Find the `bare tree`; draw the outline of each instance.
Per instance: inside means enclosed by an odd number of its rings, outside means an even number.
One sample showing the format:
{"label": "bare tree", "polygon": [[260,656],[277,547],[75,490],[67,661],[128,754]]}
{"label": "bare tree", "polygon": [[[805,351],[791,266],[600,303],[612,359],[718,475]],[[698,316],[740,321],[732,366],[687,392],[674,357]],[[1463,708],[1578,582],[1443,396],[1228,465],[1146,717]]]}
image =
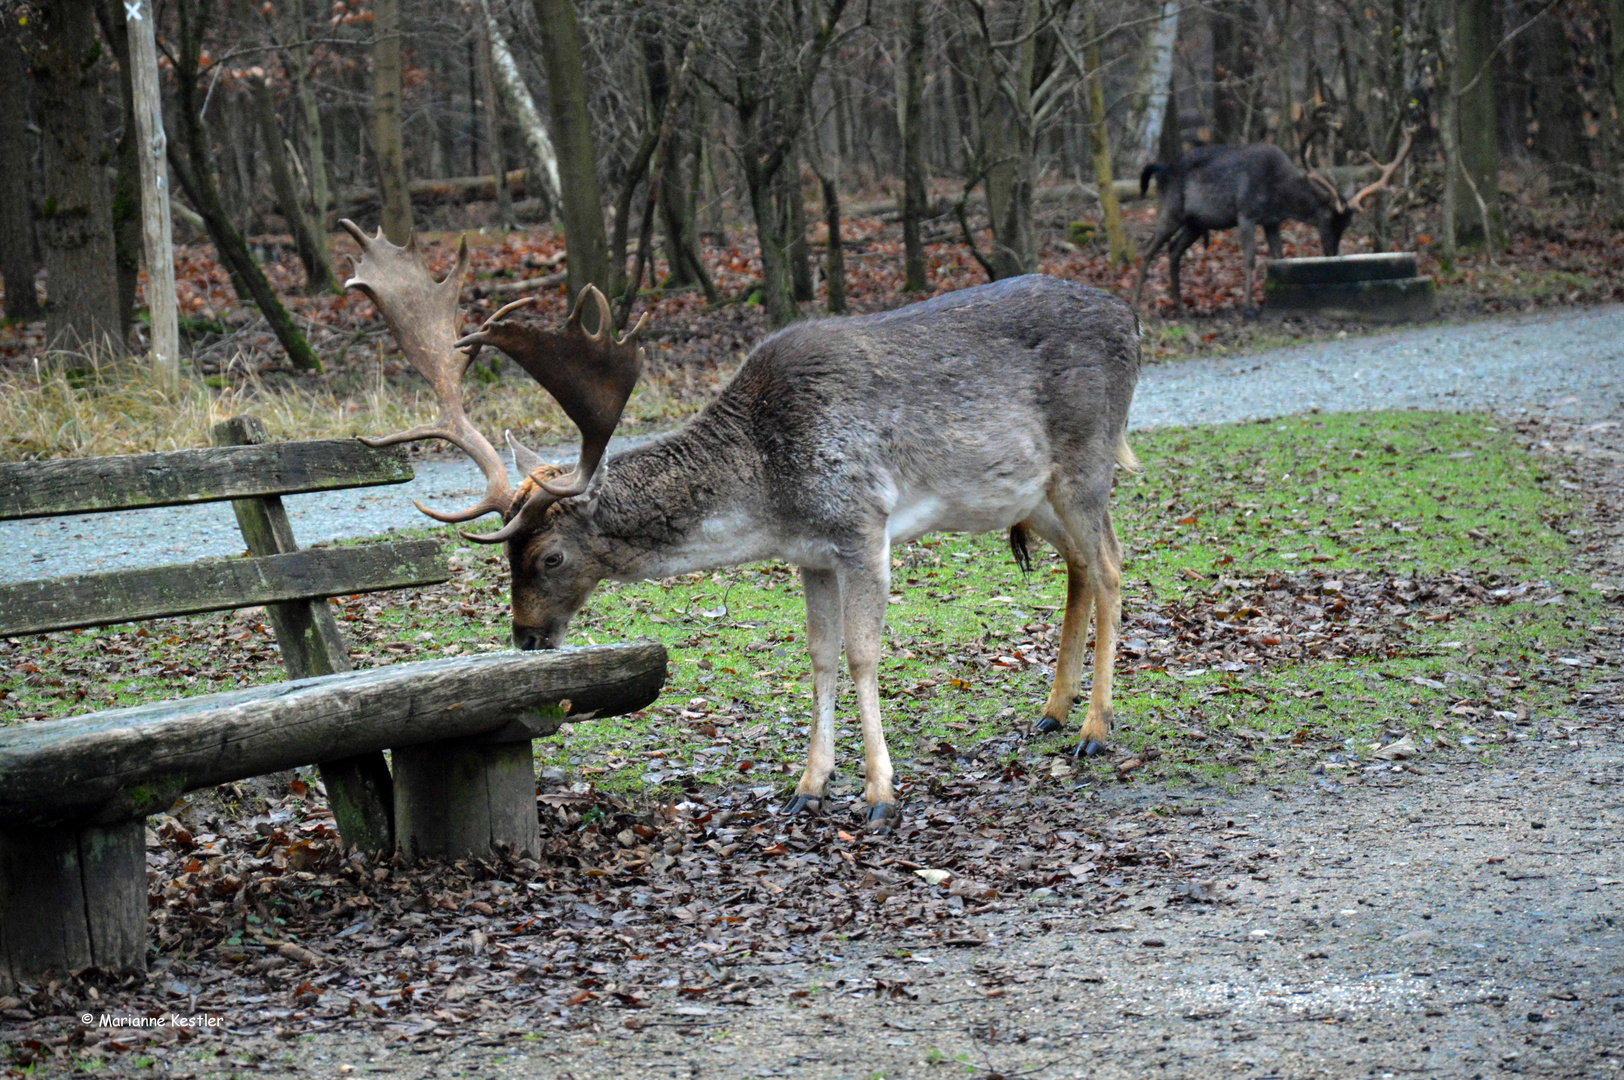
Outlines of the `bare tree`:
{"label": "bare tree", "polygon": [[36,91],[42,146],[42,202],[39,230],[48,276],[47,343],[56,348],[123,340],[109,189],[98,77],[101,50],[93,8],[87,0],[48,0],[37,5],[22,38]]}
{"label": "bare tree", "polygon": [[32,197],[29,186],[34,164],[29,133],[29,87],[13,12],[0,12],[0,281],[4,285],[6,318],[29,321],[40,316],[35,280],[36,263]]}

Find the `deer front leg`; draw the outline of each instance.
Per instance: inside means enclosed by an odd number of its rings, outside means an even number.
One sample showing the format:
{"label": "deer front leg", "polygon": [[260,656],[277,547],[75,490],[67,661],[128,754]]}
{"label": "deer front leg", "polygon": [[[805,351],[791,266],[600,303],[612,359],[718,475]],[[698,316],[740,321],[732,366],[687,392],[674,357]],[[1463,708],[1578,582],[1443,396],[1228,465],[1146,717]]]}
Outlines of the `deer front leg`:
{"label": "deer front leg", "polygon": [[834,722],[843,639],[841,594],[838,577],[833,571],[802,568],[801,573],[806,600],[807,636],[813,675],[814,716],[811,740],[806,766],[794,795],[784,808],[786,815],[820,808],[834,765]]}
{"label": "deer front leg", "polygon": [[1279,224],[1264,226],[1265,240],[1272,260],[1280,260],[1283,256],[1283,251],[1281,235],[1281,228]]}
{"label": "deer front leg", "polygon": [[874,550],[844,566],[839,575],[846,657],[854,684],[864,744],[865,799],[869,807],[867,817],[875,831],[889,830],[889,820],[900,816],[893,788],[893,771],[881,724],[878,685],[878,663],[883,635],[883,619],[889,594],[889,544],[882,534]]}

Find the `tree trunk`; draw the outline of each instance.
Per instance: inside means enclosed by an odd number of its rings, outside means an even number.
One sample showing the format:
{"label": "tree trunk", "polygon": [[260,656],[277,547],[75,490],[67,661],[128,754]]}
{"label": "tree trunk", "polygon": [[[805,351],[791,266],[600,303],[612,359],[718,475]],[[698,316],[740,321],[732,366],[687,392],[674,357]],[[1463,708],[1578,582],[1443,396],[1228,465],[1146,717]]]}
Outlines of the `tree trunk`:
{"label": "tree trunk", "polygon": [[814,299],[809,248],[806,237],[807,223],[801,179],[799,155],[792,147],[786,154],[778,174],[777,200],[782,218],[785,254],[789,269],[793,298],[798,302],[804,303]]}
{"label": "tree trunk", "polygon": [[1279,112],[1274,141],[1288,156],[1296,157],[1296,146],[1294,127],[1294,90],[1291,77],[1291,59],[1295,55],[1297,44],[1293,39],[1291,0],[1280,0],[1275,47],[1276,63],[1275,88]]}
{"label": "tree trunk", "polygon": [[324,144],[319,101],[310,80],[312,60],[310,47],[306,45],[306,25],[304,15],[304,0],[295,0],[293,15],[295,26],[295,46],[284,55],[284,62],[297,99],[301,131],[305,150],[304,165],[314,217],[314,223],[324,248],[324,261],[331,265],[330,253],[327,249],[327,214],[330,203],[329,173]]}
{"label": "tree trunk", "polygon": [[903,30],[903,85],[898,96],[898,117],[903,136],[903,169],[904,193],[902,214],[905,254],[904,292],[921,292],[927,288],[927,269],[921,234],[921,222],[927,211],[928,198],[925,185],[923,104],[925,75],[926,27],[924,0],[907,0],[902,9]]}
{"label": "tree trunk", "polygon": [[5,316],[12,320],[34,320],[40,315],[35,279],[36,273],[33,210],[30,182],[33,172],[33,157],[27,128],[30,116],[28,84],[23,56],[12,18],[0,18],[0,278],[5,290]]}
{"label": "tree trunk", "polygon": [[266,80],[249,77],[248,81],[277,205],[293,239],[298,256],[303,264],[307,275],[306,293],[313,295],[338,292],[327,256],[326,245],[317,241],[314,229],[305,215],[299,191],[287,160],[282,130],[272,92]]}
{"label": "tree trunk", "polygon": [[482,23],[489,48],[492,75],[497,84],[502,100],[520,132],[525,152],[528,193],[542,200],[544,213],[551,218],[560,204],[560,175],[558,158],[553,144],[532,96],[520,72],[487,0],[481,0]]}
{"label": "tree trunk", "polygon": [[371,106],[374,148],[382,203],[382,226],[390,242],[405,245],[414,231],[412,210],[405,167],[401,112],[402,101],[401,30],[398,0],[375,0]]}
{"label": "tree trunk", "polygon": [[140,184],[130,57],[126,27],[126,10],[122,2],[101,1],[97,10],[104,37],[112,49],[117,62],[122,124],[122,133],[114,152],[115,173],[113,178],[111,210],[121,321],[120,339],[127,341],[133,319],[141,256]]}
{"label": "tree trunk", "polygon": [[[990,257],[997,279],[1034,272],[1037,267],[1037,245],[1033,214],[1036,173],[1032,85],[1036,59],[1036,23],[1040,15],[1038,0],[1018,0],[1016,19],[994,31],[1016,42],[1007,70],[996,82],[1001,91],[990,98],[992,113],[983,117],[983,131],[991,144],[986,189],[993,236],[993,249]],[[989,67],[998,62],[991,42],[982,41]]]}
{"label": "tree trunk", "polygon": [[827,307],[830,314],[842,314],[846,312],[845,280],[843,250],[840,233],[841,215],[838,186],[835,177],[821,174],[819,178],[823,196],[824,214],[828,232],[826,252]]}
{"label": "tree trunk", "polygon": [[567,286],[571,301],[589,283],[601,287],[611,284],[607,240],[605,235],[577,19],[570,0],[533,0],[542,42],[542,59],[547,74],[552,130],[556,133],[563,221],[568,255]]}
{"label": "tree trunk", "polygon": [[1167,116],[1174,70],[1175,44],[1177,36],[1180,6],[1175,0],[1163,0],[1158,20],[1151,29],[1147,43],[1143,85],[1144,112],[1142,122],[1138,130],[1138,160],[1142,162],[1158,161],[1163,126]]}
{"label": "tree trunk", "polygon": [[181,141],[168,143],[171,167],[187,196],[204,221],[219,257],[231,274],[234,286],[254,301],[282,345],[292,366],[302,370],[321,370],[321,364],[272,289],[222,205],[213,170],[207,134],[200,117],[197,87],[201,44],[212,7],[208,0],[175,0],[180,32],[175,67],[177,117],[181,126]]}
{"label": "tree trunk", "polygon": [[1454,195],[1456,240],[1462,245],[1482,243],[1493,253],[1504,246],[1504,228],[1498,189],[1499,170],[1495,84],[1491,67],[1495,46],[1492,0],[1454,0],[1455,30],[1454,77],[1460,82],[1447,90],[1458,98],[1458,114],[1455,135],[1458,147],[1457,157],[1449,173],[1451,182],[1459,186]]}
{"label": "tree trunk", "polygon": [[1108,241],[1108,258],[1111,266],[1127,266],[1134,262],[1134,253],[1125,233],[1119,203],[1116,195],[1104,98],[1103,74],[1092,6],[1086,16],[1084,62],[1087,73],[1090,129],[1096,184]]}
{"label": "tree trunk", "polygon": [[1248,9],[1241,7],[1228,7],[1211,10],[1213,40],[1214,118],[1216,140],[1221,143],[1240,144],[1253,141],[1248,125],[1251,91],[1250,86],[1254,72],[1254,55],[1252,49],[1254,24],[1245,14]]}
{"label": "tree trunk", "polygon": [[38,93],[37,114],[42,134],[43,177],[40,233],[48,275],[47,347],[71,349],[86,345],[109,343],[122,352],[118,281],[97,70],[100,49],[93,11],[87,0],[48,0],[37,5],[29,25],[31,72]]}
{"label": "tree trunk", "polygon": [[[1609,0],[1611,81],[1614,115],[1612,119],[1615,133],[1618,137],[1615,145],[1624,147],[1624,0]],[[1616,183],[1619,178],[1615,171],[1611,176]],[[1616,171],[1616,162],[1611,165]]]}
{"label": "tree trunk", "polygon": [[489,34],[481,19],[481,32],[476,33],[476,66],[478,70],[478,90],[485,135],[486,150],[492,174],[496,177],[495,191],[499,229],[506,231],[516,228],[511,190],[505,180],[507,173],[505,142],[502,121],[497,104],[496,82],[492,68]]}

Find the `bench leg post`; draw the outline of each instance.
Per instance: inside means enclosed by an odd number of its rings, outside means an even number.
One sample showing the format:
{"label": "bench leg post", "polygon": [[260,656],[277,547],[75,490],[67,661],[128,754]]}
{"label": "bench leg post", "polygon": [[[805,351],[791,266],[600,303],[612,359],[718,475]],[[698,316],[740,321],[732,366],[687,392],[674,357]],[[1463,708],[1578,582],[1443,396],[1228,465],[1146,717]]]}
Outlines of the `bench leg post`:
{"label": "bench leg post", "polygon": [[532,746],[529,741],[494,744],[463,740],[450,740],[393,750],[396,848],[409,859],[456,859],[489,857],[504,849],[510,854],[535,856],[540,847]]}
{"label": "bench leg post", "polygon": [[0,829],[0,991],[39,984],[47,974],[62,976],[91,967],[114,972],[145,972],[147,895],[144,818],[110,825],[79,825],[32,829]]}
{"label": "bench leg post", "polygon": [[392,778],[382,752],[371,752],[344,759],[321,762],[318,767],[340,837],[346,848],[353,846],[369,853],[391,850],[394,838]]}

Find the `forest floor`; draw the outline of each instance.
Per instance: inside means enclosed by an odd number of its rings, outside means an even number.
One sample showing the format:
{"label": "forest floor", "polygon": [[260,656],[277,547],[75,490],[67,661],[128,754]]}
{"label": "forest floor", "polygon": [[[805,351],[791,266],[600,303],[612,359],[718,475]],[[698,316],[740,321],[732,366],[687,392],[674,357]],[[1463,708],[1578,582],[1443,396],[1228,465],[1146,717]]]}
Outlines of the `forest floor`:
{"label": "forest floor", "polygon": [[[1023,578],[991,539],[933,538],[900,551],[882,682],[907,816],[890,838],[859,829],[860,778],[842,772],[823,818],[777,817],[806,740],[808,681],[792,574],[775,564],[604,591],[577,623],[580,639],[656,636],[673,649],[662,703],[637,716],[576,726],[538,746],[544,849],[540,860],[413,869],[341,855],[312,780],[285,778],[200,793],[154,823],[148,844],[155,962],[146,982],[75,978],[0,1002],[0,1075],[251,1076],[255,1075],[856,1077],[1240,1075],[1598,1076],[1623,1066],[1624,967],[1618,958],[1620,709],[1624,427],[1404,411],[1162,430],[1135,437],[1151,469],[1118,489],[1119,527],[1130,545],[1115,755],[1076,762],[1066,740],[1028,736],[1053,660],[1058,581],[1049,558]],[[7,715],[29,720],[279,674],[266,628],[247,612],[5,643]],[[361,663],[490,646],[504,622],[500,565],[465,553],[456,582],[408,596],[354,598],[338,606]],[[130,1030],[117,1017],[204,1016],[212,1026]],[[854,734],[842,731],[839,753],[856,761]]]}

